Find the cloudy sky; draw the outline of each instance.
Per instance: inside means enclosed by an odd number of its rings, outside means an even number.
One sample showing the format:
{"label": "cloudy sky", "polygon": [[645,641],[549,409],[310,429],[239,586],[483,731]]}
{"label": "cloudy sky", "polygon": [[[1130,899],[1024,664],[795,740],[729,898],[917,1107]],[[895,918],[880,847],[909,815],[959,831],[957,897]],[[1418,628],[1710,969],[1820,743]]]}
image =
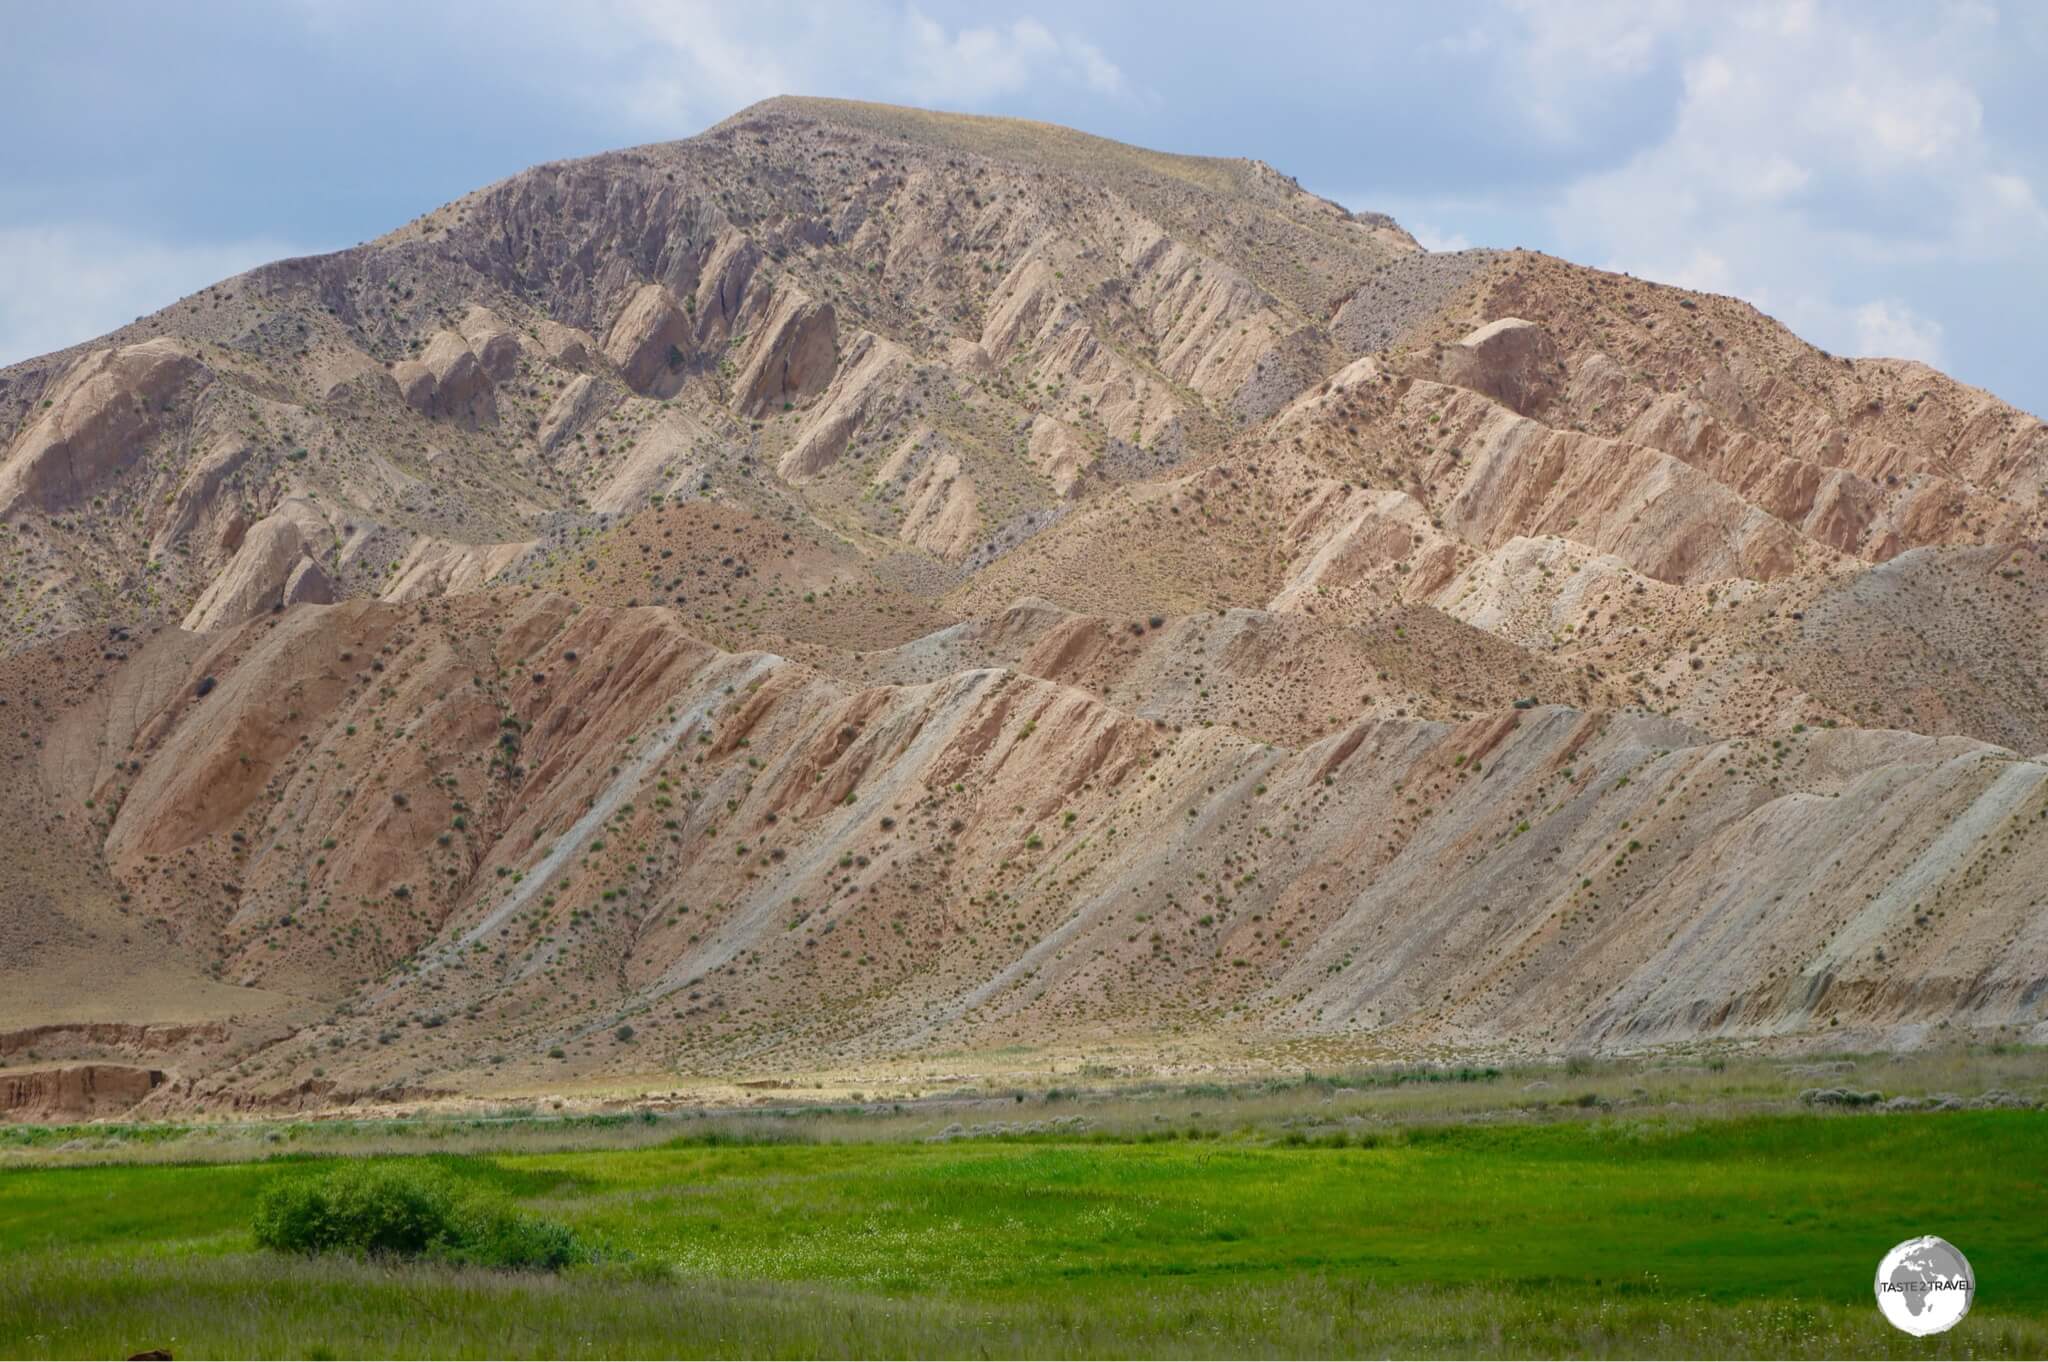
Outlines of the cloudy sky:
{"label": "cloudy sky", "polygon": [[163,6],[72,1],[9,10],[0,63],[0,323],[0,364],[90,337],[260,260],[349,245],[534,162],[691,134],[761,97],[793,91],[1034,117],[1172,151],[1261,157],[1345,205],[1392,212],[1429,246],[1525,246],[1673,283],[1745,296],[1830,351],[1919,357],[2048,414],[2048,355],[2038,338],[2048,296],[2048,3],[1723,3],[1717,0],[1482,0],[1454,5],[1122,4],[842,0],[814,5],[418,0],[270,0]]}

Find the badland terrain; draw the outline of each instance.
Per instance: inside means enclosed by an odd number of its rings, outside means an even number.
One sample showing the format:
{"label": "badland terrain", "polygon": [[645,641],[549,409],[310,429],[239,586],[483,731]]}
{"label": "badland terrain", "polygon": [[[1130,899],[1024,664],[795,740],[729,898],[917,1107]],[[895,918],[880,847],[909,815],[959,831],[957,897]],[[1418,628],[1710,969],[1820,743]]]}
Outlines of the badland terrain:
{"label": "badland terrain", "polygon": [[1914,361],[1824,354],[1740,300],[1659,286],[1520,250],[1429,253],[1387,216],[1346,211],[1264,163],[1158,154],[1041,124],[785,97],[686,140],[536,167],[347,251],[256,268],[93,342],[0,371],[0,1104],[16,1118],[297,1110],[571,1093],[745,1095],[749,1084],[909,1092],[1005,1067],[1153,1073],[1364,1058],[2048,1038],[2048,434],[2040,420]]}

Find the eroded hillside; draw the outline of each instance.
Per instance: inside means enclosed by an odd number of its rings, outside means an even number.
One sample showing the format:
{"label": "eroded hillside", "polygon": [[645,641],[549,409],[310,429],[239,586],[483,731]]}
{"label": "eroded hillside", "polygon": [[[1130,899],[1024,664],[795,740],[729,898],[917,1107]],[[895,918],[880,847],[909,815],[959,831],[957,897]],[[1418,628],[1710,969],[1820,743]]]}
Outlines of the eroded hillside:
{"label": "eroded hillside", "polygon": [[2044,520],[2048,438],[2039,421],[1914,363],[1824,356],[1748,306],[1516,252],[1426,253],[1384,216],[1345,212],[1261,163],[1166,156],[1039,125],[810,100],[772,100],[692,139],[535,168],[350,251],[259,268],[93,343],[0,372],[0,581],[6,1035],[25,1109],[292,1105],[863,1071],[1017,1046],[1166,1056],[1626,1047],[1699,1040],[1911,1042],[1946,1028],[2040,1028],[2048,983]]}

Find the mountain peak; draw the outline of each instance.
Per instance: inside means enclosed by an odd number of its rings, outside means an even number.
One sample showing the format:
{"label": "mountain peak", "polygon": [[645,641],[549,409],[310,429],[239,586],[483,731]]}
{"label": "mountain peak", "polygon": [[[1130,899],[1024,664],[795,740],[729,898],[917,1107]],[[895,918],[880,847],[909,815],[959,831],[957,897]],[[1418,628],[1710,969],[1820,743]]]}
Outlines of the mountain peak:
{"label": "mountain peak", "polygon": [[[182,1018],[179,1103],[315,1104],[399,1082],[464,1093],[626,1073],[632,1054],[585,1040],[631,1025],[689,1067],[896,1063],[943,1048],[1176,1034],[1208,1046],[1560,1047],[2033,1023],[2042,952],[2025,945],[2046,844],[2030,835],[2048,732],[2029,645],[2043,630],[2048,436],[2039,421],[1921,365],[1827,357],[1746,305],[1514,251],[1424,252],[1392,219],[1321,200],[1263,161],[1161,153],[1037,122],[782,96],[689,139],[535,167],[356,248],[252,270],[87,345],[0,370],[1,816],[40,835],[0,844],[8,897],[0,1025],[120,1024]],[[431,1058],[362,1042],[398,1017],[442,1017]],[[1944,832],[1961,814],[2012,835],[1994,866]]]}

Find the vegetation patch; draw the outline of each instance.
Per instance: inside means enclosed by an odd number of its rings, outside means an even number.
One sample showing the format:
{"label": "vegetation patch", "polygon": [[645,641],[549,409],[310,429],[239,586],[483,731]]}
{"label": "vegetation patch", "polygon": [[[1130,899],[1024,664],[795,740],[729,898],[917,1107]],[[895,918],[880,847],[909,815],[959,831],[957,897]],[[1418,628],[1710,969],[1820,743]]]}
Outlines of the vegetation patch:
{"label": "vegetation patch", "polygon": [[486,1267],[553,1270],[590,1259],[591,1254],[568,1226],[518,1210],[493,1195],[460,1185],[432,1164],[351,1161],[314,1174],[277,1181],[260,1195],[253,1219],[254,1240],[263,1248],[308,1255],[338,1253],[362,1257],[428,1259]]}

